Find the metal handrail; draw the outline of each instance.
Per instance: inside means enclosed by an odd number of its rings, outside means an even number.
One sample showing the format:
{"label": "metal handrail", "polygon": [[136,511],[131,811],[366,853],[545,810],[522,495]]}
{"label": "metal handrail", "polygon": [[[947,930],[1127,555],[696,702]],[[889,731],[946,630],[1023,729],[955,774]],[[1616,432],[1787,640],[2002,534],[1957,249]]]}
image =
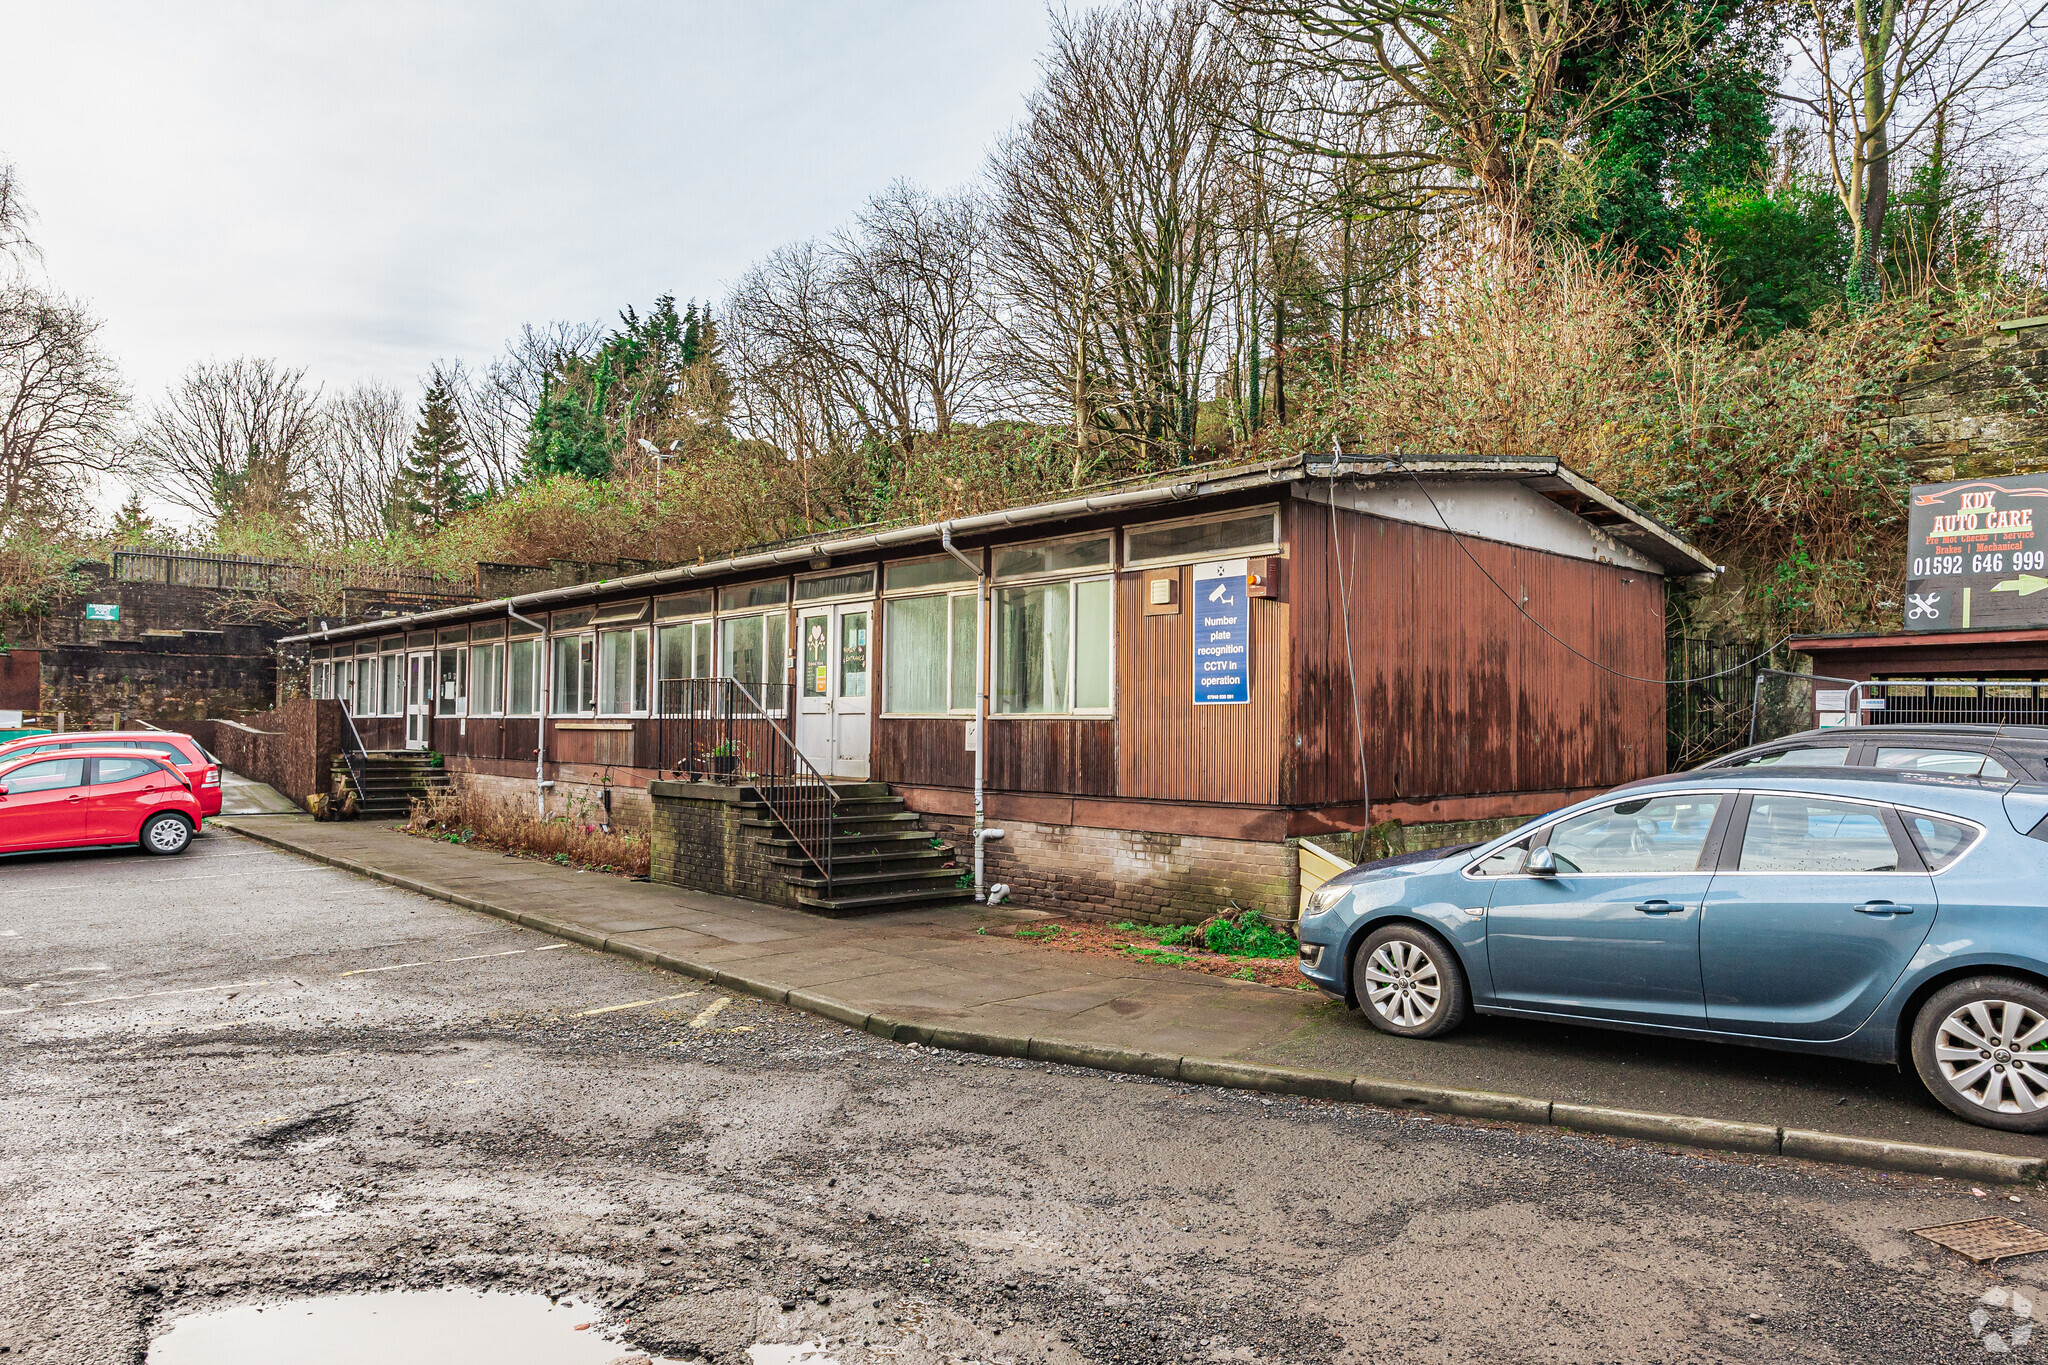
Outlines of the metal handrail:
{"label": "metal handrail", "polygon": [[354,743],[353,750],[346,744],[342,745],[341,753],[349,768],[351,779],[355,786],[360,803],[367,803],[366,771],[367,765],[366,750],[355,722],[349,702],[343,698],[340,702]]}

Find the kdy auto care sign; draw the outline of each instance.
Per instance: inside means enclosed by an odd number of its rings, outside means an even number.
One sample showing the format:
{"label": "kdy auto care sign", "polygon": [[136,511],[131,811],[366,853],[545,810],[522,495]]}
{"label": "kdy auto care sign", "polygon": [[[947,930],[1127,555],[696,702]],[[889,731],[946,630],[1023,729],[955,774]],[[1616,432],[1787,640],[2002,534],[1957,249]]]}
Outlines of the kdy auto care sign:
{"label": "kdy auto care sign", "polygon": [[1909,562],[1903,625],[1910,631],[2048,626],[2048,476],[2015,476],[1915,487],[1909,513]]}

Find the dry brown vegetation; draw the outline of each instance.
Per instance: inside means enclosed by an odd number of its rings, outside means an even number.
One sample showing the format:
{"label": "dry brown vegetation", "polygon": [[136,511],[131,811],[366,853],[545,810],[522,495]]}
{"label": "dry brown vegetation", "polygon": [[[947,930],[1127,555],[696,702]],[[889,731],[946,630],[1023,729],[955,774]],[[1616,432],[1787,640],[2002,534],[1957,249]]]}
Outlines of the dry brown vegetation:
{"label": "dry brown vegetation", "polygon": [[471,844],[581,869],[636,877],[648,875],[651,849],[648,840],[629,833],[606,832],[590,820],[558,816],[542,820],[521,803],[488,796],[473,789],[458,785],[415,801],[405,831],[418,837],[459,844]]}

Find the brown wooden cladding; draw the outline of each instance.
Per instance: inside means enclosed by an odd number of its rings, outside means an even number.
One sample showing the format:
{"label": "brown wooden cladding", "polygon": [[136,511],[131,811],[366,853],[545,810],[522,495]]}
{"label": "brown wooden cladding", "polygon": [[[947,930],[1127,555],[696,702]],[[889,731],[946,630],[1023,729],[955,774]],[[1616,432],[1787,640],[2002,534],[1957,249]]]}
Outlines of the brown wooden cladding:
{"label": "brown wooden cladding", "polygon": [[[1352,641],[1374,803],[1450,795],[1604,787],[1663,771],[1664,687],[1626,681],[1594,667],[1545,636],[1501,595],[1446,532],[1343,511],[1336,513],[1339,556],[1332,556],[1329,509],[1297,503],[1291,507],[1293,560],[1287,587],[1298,635],[1293,692],[1295,735],[1282,801],[1303,806],[1356,802],[1359,796],[1357,735],[1338,582],[1339,562],[1348,584]],[[1659,575],[1467,538],[1470,553],[1537,619],[1576,649],[1626,674],[1663,678],[1663,581]]]}
{"label": "brown wooden cladding", "polygon": [[[990,719],[985,781],[989,790],[1097,796],[1115,795],[1117,723],[1109,719]],[[878,780],[922,786],[972,787],[974,755],[965,748],[966,721],[959,718],[930,717],[877,720],[870,767]]]}
{"label": "brown wooden cladding", "polygon": [[1191,600],[1191,568],[1182,568],[1179,595],[1183,610],[1170,616],[1145,614],[1145,584],[1158,570],[1120,574],[1117,585],[1117,657],[1119,737],[1116,794],[1122,797],[1269,805],[1279,803],[1287,703],[1289,607],[1276,600],[1251,601],[1251,701],[1248,705],[1193,705],[1193,638],[1199,606]]}

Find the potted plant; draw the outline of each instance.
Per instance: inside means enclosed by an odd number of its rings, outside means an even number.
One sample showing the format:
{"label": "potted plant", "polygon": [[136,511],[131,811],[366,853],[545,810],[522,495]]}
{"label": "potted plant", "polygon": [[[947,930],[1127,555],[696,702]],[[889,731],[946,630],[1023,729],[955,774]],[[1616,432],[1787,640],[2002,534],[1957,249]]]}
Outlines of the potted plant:
{"label": "potted plant", "polygon": [[736,766],[738,754],[735,744],[730,740],[726,740],[711,748],[704,751],[705,769],[709,775],[721,777],[731,774]]}

